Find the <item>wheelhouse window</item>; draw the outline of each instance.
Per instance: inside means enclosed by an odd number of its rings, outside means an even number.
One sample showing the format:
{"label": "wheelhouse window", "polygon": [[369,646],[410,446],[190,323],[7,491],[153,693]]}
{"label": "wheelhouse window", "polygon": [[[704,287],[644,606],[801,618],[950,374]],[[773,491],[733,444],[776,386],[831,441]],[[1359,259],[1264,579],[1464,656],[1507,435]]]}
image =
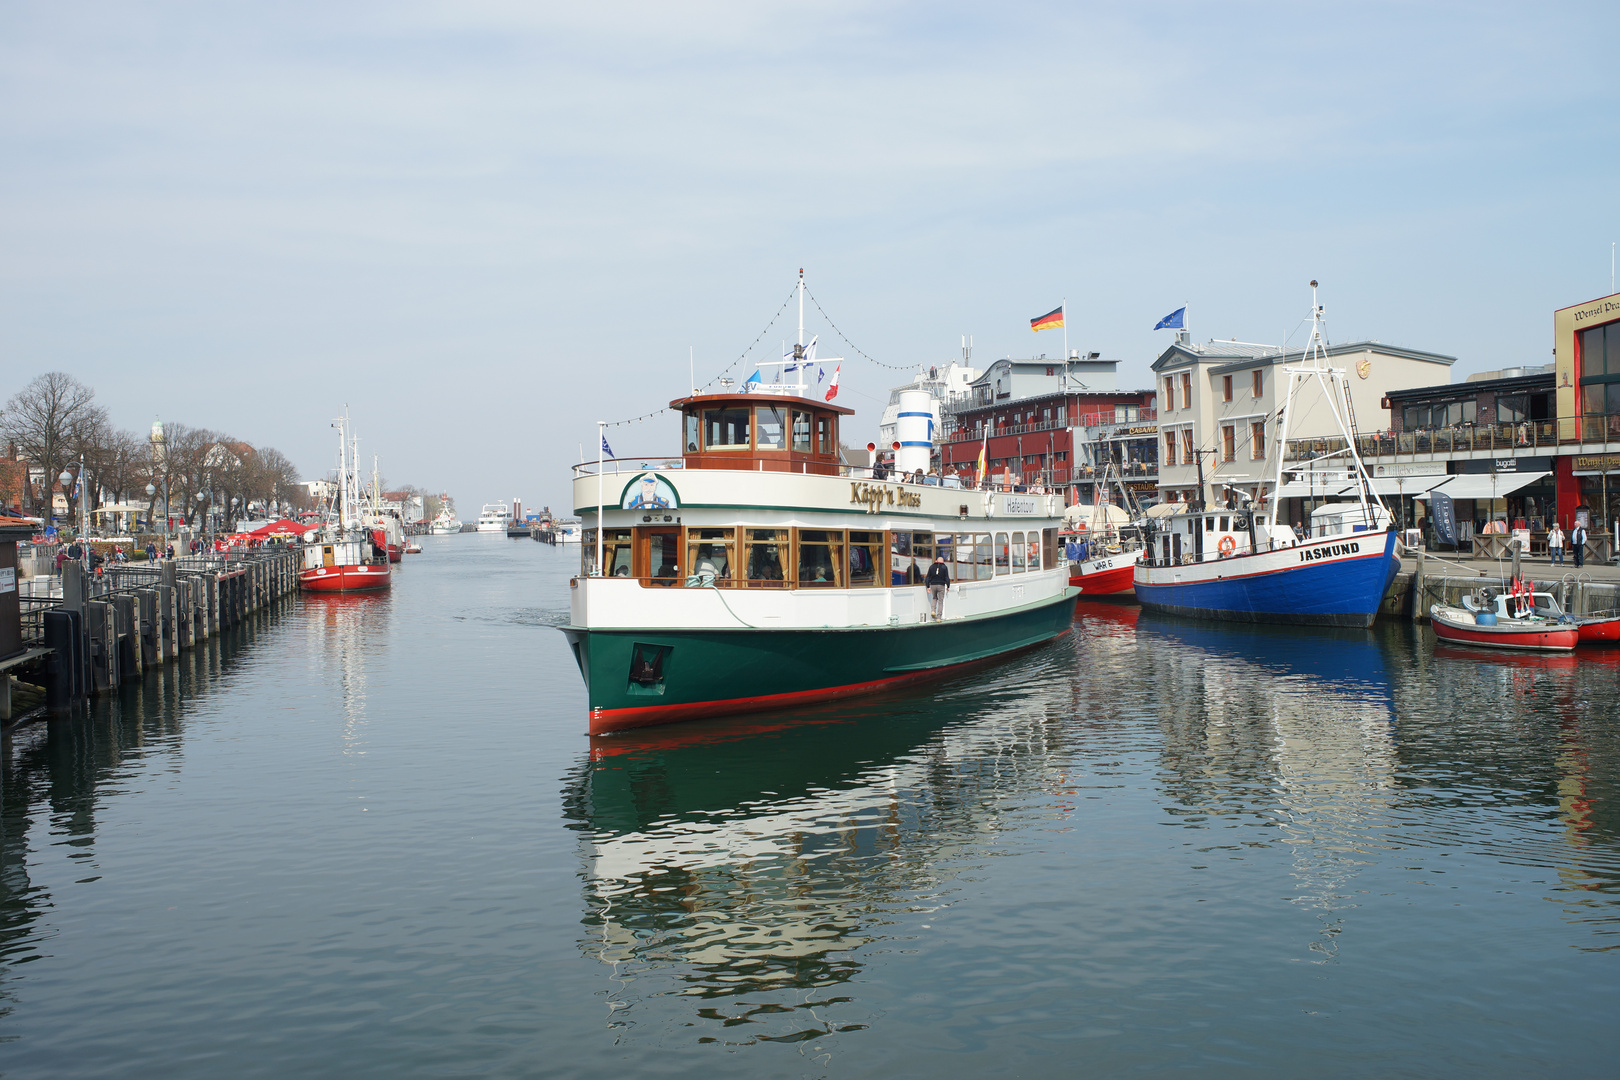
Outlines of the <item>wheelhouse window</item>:
{"label": "wheelhouse window", "polygon": [[795,409],[792,413],[792,451],[799,453],[810,453],[812,446],[811,440],[812,420],[810,413]]}
{"label": "wheelhouse window", "polygon": [[756,438],[757,448],[763,450],[781,450],[786,448],[787,425],[787,410],[777,406],[757,406],[755,410]]}
{"label": "wheelhouse window", "polygon": [[633,533],[629,530],[619,530],[609,529],[604,536],[604,558],[607,576],[622,577],[629,577],[633,575]]}
{"label": "wheelhouse window", "polygon": [[828,587],[835,588],[843,585],[843,557],[844,535],[841,530],[798,530],[798,564],[797,583],[802,588]]}
{"label": "wheelhouse window", "polygon": [[748,587],[782,587],[785,583],[784,568],[789,550],[790,534],[787,529],[751,529],[745,529],[746,580]]}
{"label": "wheelhouse window", "polygon": [[817,416],[815,420],[816,442],[814,453],[822,455],[834,455],[836,451],[835,433],[833,419],[829,416]]}
{"label": "wheelhouse window", "polygon": [[879,586],[885,583],[886,574],[884,569],[885,533],[878,531],[849,531],[848,536],[849,573],[848,582],[850,587]]}
{"label": "wheelhouse window", "polygon": [[687,529],[687,564],[690,576],[687,584],[702,585],[714,584],[722,586],[730,585],[734,560],[734,530],[729,528]]}
{"label": "wheelhouse window", "polygon": [[683,443],[687,453],[696,453],[700,450],[701,427],[701,419],[695,411],[688,411],[684,417],[684,426],[685,430]]}
{"label": "wheelhouse window", "polygon": [[745,407],[735,408],[707,409],[703,411],[704,431],[704,448],[711,450],[726,450],[747,449],[750,445],[749,423],[750,411]]}

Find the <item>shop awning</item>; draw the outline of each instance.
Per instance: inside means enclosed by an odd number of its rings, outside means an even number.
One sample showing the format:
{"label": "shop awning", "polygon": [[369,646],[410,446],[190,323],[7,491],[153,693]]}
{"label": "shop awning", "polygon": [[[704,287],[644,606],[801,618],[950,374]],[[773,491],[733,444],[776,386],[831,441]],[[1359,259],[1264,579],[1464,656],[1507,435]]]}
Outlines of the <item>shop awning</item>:
{"label": "shop awning", "polygon": [[1501,498],[1552,476],[1550,472],[1528,473],[1482,474],[1460,474],[1446,478],[1444,482],[1431,485],[1420,493],[1414,492],[1414,498],[1426,501],[1429,490],[1441,490],[1454,499],[1484,499]]}
{"label": "shop awning", "polygon": [[[1314,483],[1298,479],[1285,483],[1274,498],[1315,498],[1320,499],[1332,497],[1355,498],[1359,487],[1355,481],[1340,479],[1324,482],[1319,479]],[[1409,495],[1432,486],[1437,482],[1451,479],[1443,474],[1429,477],[1414,476],[1397,478],[1385,477],[1371,478],[1372,492],[1380,496]]]}

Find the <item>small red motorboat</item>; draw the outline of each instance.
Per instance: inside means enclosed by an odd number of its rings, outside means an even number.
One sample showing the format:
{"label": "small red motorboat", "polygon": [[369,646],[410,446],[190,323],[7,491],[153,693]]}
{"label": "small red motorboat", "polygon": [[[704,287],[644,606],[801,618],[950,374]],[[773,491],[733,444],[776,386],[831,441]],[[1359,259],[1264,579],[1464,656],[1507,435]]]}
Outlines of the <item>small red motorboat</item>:
{"label": "small red motorboat", "polygon": [[1462,607],[1437,604],[1430,607],[1430,618],[1437,637],[1444,641],[1492,648],[1542,652],[1571,652],[1580,640],[1581,628],[1573,617],[1566,615],[1551,593],[1535,592],[1530,584],[1520,579],[1501,592],[1488,589],[1464,598]]}

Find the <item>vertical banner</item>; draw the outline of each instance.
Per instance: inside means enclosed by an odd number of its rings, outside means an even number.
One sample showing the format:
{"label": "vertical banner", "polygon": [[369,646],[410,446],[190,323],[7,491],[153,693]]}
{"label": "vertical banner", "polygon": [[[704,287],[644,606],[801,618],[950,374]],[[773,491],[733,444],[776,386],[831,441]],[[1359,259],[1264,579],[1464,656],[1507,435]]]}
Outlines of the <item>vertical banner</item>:
{"label": "vertical banner", "polygon": [[1442,491],[1435,490],[1429,493],[1431,514],[1436,542],[1453,546],[1457,545],[1457,534],[1453,499]]}

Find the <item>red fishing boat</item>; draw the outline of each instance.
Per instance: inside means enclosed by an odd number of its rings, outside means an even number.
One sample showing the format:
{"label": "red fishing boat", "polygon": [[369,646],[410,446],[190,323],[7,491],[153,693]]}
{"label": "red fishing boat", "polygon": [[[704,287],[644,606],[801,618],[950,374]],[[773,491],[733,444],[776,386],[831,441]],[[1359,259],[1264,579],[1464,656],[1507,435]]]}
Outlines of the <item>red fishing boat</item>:
{"label": "red fishing boat", "polygon": [[1070,585],[1079,588],[1086,598],[1107,597],[1135,598],[1134,579],[1135,566],[1142,554],[1140,530],[1130,525],[1134,501],[1129,491],[1115,475],[1123,501],[1121,506],[1114,506],[1108,499],[1108,485],[1113,470],[1110,462],[1098,487],[1100,494],[1096,504],[1090,507],[1075,505],[1065,512],[1065,553],[1069,561]]}
{"label": "red fishing boat", "polygon": [[336,520],[325,527],[304,548],[304,561],[299,573],[299,586],[306,591],[328,593],[381,590],[391,585],[391,572],[386,538],[381,531],[362,525],[356,503],[358,494],[357,469],[351,469],[347,413],[337,424],[340,431],[340,463],[336,500]]}

